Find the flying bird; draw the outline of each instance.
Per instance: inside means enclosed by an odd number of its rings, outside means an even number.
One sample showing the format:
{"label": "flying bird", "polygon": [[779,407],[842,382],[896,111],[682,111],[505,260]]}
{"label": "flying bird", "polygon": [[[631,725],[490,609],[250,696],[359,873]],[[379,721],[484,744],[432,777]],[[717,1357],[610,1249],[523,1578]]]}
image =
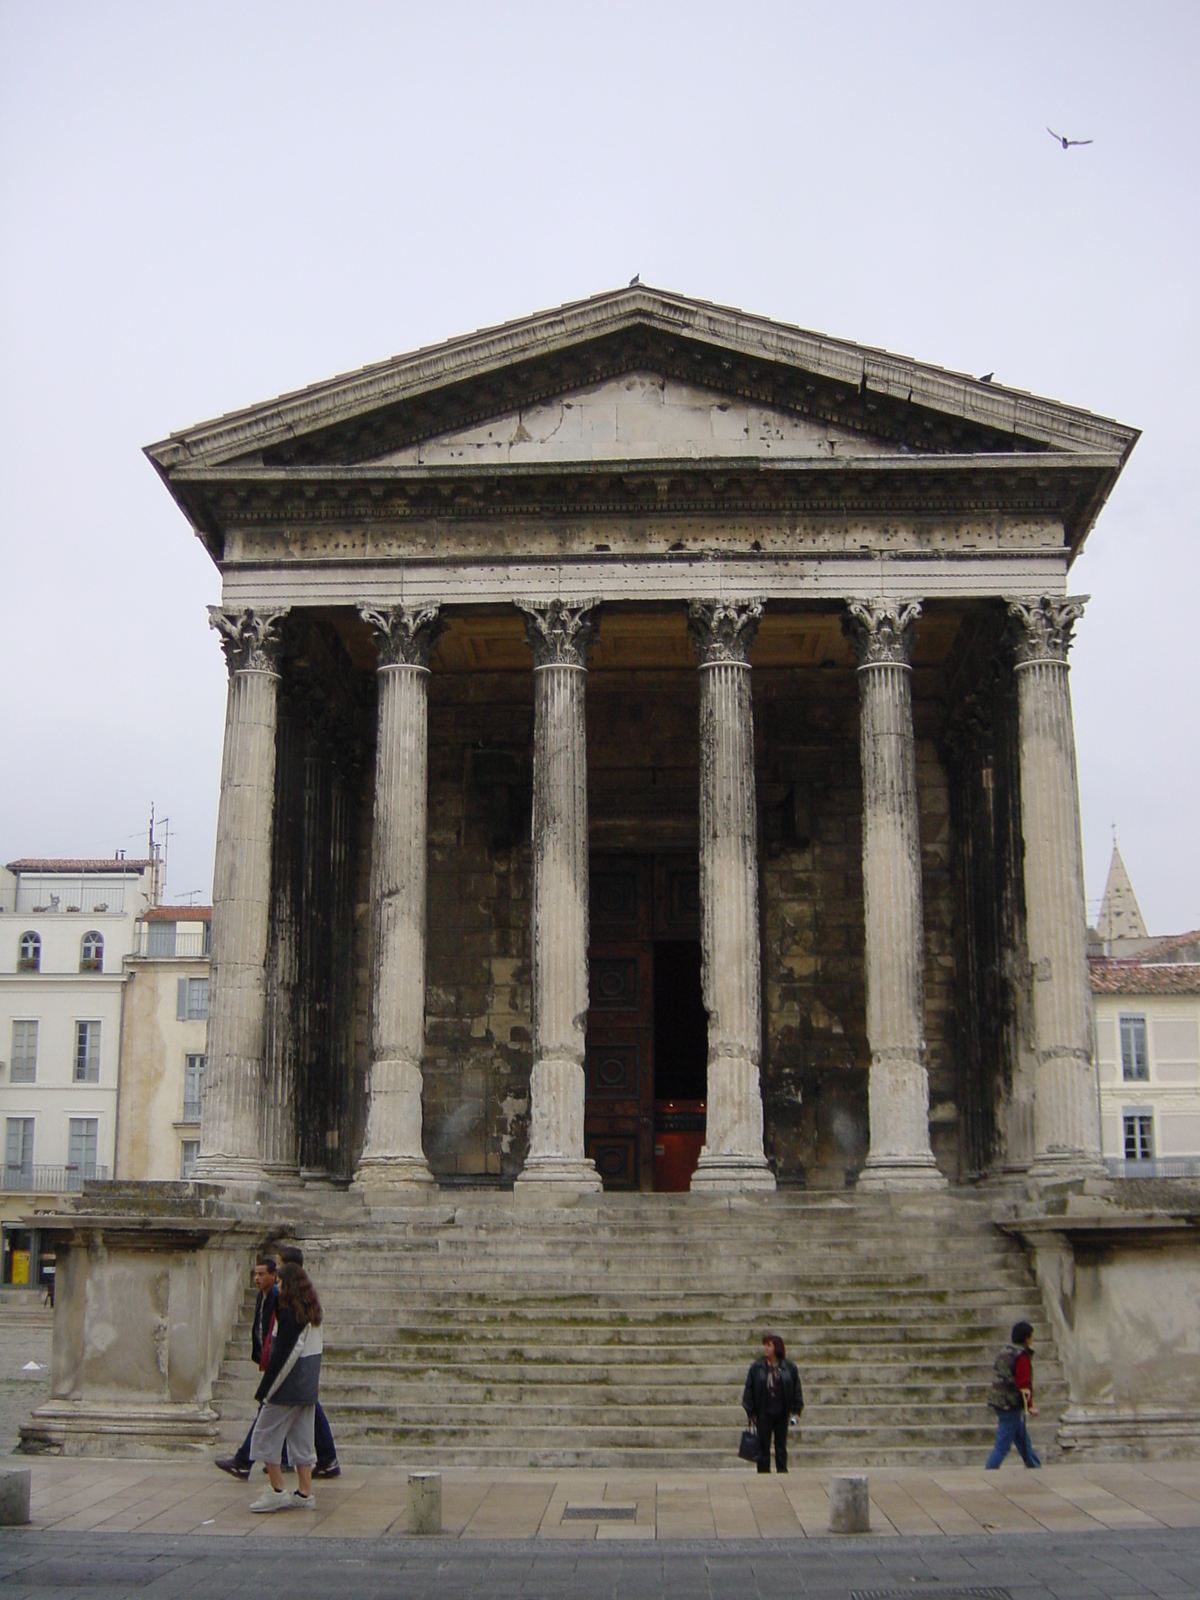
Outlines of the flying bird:
{"label": "flying bird", "polygon": [[635,274],[629,282],[629,287],[637,286],[640,282],[640,274]]}
{"label": "flying bird", "polygon": [[1047,131],[1055,140],[1059,142],[1064,150],[1074,146],[1082,146],[1089,145],[1094,141],[1091,139],[1072,139],[1058,134],[1047,125]]}

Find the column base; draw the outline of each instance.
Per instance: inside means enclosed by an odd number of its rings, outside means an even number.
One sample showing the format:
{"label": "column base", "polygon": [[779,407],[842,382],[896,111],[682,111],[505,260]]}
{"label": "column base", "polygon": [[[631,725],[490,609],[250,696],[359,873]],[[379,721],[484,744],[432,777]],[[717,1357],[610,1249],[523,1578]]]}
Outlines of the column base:
{"label": "column base", "polygon": [[543,1156],[528,1159],[514,1186],[514,1198],[521,1204],[556,1204],[571,1203],[582,1196],[601,1193],[603,1186],[593,1160],[564,1157]]}
{"label": "column base", "polygon": [[866,1192],[906,1192],[940,1190],[948,1186],[946,1178],[938,1168],[932,1154],[925,1156],[904,1157],[896,1156],[876,1158],[869,1156],[856,1184],[858,1190]]}
{"label": "column base", "polygon": [[256,1158],[229,1156],[215,1153],[198,1156],[193,1176],[195,1181],[218,1184],[228,1189],[255,1192],[270,1186],[273,1176],[261,1161]]}
{"label": "column base", "polygon": [[424,1156],[398,1156],[364,1157],[360,1163],[351,1186],[351,1192],[361,1195],[368,1207],[421,1203],[436,1197],[438,1190],[436,1182]]}
{"label": "column base", "polygon": [[702,1149],[697,1166],[690,1179],[690,1192],[694,1194],[724,1194],[754,1191],[761,1192],[773,1192],[776,1188],[775,1176],[763,1156],[728,1153],[710,1153]]}
{"label": "column base", "polygon": [[1099,1153],[1071,1151],[1037,1153],[1027,1168],[1026,1177],[1036,1185],[1043,1186],[1075,1182],[1090,1178],[1107,1178],[1107,1170]]}

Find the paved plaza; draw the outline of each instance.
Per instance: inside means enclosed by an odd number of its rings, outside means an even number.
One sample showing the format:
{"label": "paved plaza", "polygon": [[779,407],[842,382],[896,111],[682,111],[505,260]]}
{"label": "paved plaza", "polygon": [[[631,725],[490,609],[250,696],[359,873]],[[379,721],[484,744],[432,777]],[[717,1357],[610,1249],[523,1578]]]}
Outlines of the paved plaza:
{"label": "paved plaza", "polygon": [[297,1537],[306,1541],[302,1567],[287,1569],[307,1595],[378,1596],[609,1597],[725,1597],[815,1596],[846,1600],[1079,1600],[1200,1595],[1200,1466],[1190,1463],[1053,1466],[1033,1475],[1014,1465],[986,1476],[982,1469],[872,1471],[870,1535],[837,1539],[828,1535],[828,1473],[802,1470],[764,1480],[749,1472],[446,1472],[443,1476],[444,1535],[421,1539],[407,1536],[407,1474],[401,1468],[348,1468],[340,1480],[317,1485],[318,1510],[256,1518],[246,1508],[264,1479],[242,1484],[219,1475],[207,1462],[33,1460],[33,1526],[0,1535],[0,1596],[194,1596],[257,1596],[281,1574],[277,1549]]}

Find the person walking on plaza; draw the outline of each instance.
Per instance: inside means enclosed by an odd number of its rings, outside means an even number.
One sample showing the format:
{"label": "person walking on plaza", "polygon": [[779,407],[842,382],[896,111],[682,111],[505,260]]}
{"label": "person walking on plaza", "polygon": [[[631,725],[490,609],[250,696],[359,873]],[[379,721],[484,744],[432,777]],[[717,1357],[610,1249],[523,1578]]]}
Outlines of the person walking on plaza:
{"label": "person walking on plaza", "polygon": [[1027,1430],[1027,1418],[1038,1414],[1032,1400],[1032,1326],[1026,1321],[1018,1321],[1011,1330],[1011,1343],[997,1356],[989,1404],[997,1412],[997,1437],[985,1468],[998,1469],[1014,1442],[1026,1468],[1039,1468],[1041,1463],[1034,1449]]}
{"label": "person walking on plaza", "polygon": [[[255,1265],[253,1279],[257,1294],[252,1330],[252,1357],[261,1372],[266,1368],[275,1322],[278,1297],[277,1264],[275,1257],[262,1254]],[[252,1463],[251,1448],[253,1423],[243,1442],[234,1455],[217,1458],[215,1464],[219,1469],[244,1481],[249,1477]]]}
{"label": "person walking on plaza", "polygon": [[[341,1472],[331,1428],[324,1410],[318,1400],[315,1411],[314,1433],[317,1462],[312,1475],[317,1479],[330,1479],[339,1477]],[[291,1263],[303,1269],[304,1259],[302,1248],[287,1244],[279,1249],[279,1259],[282,1264]]]}
{"label": "person walking on plaza", "polygon": [[[315,1464],[314,1427],[323,1346],[321,1305],[304,1269],[287,1261],[280,1271],[276,1325],[265,1372],[255,1395],[262,1405],[252,1435],[251,1456],[266,1463],[270,1485],[250,1507],[251,1512],[266,1513],[294,1508],[313,1509],[312,1470]],[[297,1472],[298,1488],[290,1493],[284,1490],[281,1462],[285,1445]]]}
{"label": "person walking on plaza", "polygon": [[787,1358],[783,1338],[769,1333],[762,1336],[763,1353],[750,1367],[743,1392],[742,1405],[751,1426],[757,1430],[759,1442],[758,1473],[769,1474],[772,1437],[774,1441],[776,1471],[787,1473],[787,1445],[790,1420],[799,1417],[804,1404],[799,1373],[794,1363]]}

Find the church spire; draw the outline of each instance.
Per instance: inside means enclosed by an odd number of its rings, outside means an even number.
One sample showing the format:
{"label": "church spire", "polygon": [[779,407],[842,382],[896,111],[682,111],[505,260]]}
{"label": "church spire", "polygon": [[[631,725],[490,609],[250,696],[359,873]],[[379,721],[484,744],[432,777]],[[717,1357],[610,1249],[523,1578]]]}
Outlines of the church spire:
{"label": "church spire", "polygon": [[1113,851],[1103,901],[1097,923],[1097,932],[1106,945],[1119,940],[1148,938],[1147,930],[1116,841],[1114,828]]}

